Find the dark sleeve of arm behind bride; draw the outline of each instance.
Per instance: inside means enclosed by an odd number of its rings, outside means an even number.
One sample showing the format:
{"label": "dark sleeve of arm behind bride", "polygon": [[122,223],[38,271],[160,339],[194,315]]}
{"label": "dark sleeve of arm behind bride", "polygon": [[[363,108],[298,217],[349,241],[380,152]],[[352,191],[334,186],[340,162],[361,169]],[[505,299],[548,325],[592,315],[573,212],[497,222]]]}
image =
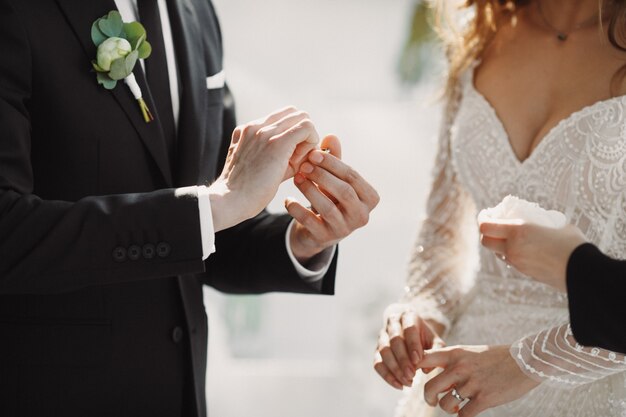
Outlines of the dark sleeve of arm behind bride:
{"label": "dark sleeve of arm behind bride", "polygon": [[594,245],[588,243],[580,246],[572,253],[567,266],[567,283],[572,331],[577,341],[583,345],[600,347],[614,351],[626,353],[626,325],[623,320],[626,316],[626,303],[623,298],[626,291],[626,261],[619,261],[606,256]]}

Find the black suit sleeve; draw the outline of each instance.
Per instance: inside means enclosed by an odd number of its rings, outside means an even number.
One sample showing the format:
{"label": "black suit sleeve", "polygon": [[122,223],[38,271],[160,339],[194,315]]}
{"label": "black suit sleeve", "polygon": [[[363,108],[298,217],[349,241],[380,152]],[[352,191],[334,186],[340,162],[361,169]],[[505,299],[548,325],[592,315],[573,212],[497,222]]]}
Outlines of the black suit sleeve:
{"label": "black suit sleeve", "polygon": [[626,317],[626,303],[624,297],[626,293],[626,261],[619,261],[606,256],[595,246],[591,244],[582,244],[572,254],[567,265],[567,283],[572,331],[577,341],[582,345],[595,346],[618,352],[626,353],[626,325],[623,321]]}
{"label": "black suit sleeve", "polygon": [[[197,198],[176,198],[173,190],[165,190],[142,194],[89,197],[76,202],[44,200],[33,194],[34,180],[30,157],[31,127],[28,106],[32,91],[32,61],[27,36],[13,9],[5,2],[0,2],[0,49],[4,58],[0,60],[0,294],[13,293],[43,293],[68,291],[86,286],[199,272],[203,271],[202,253]],[[178,218],[181,222],[171,222],[172,217]]]}
{"label": "black suit sleeve", "polygon": [[336,254],[322,282],[321,288],[307,283],[299,276],[287,253],[285,245],[285,234],[291,218],[289,215],[276,215],[263,212],[258,216],[231,229],[216,233],[216,252],[207,259],[206,283],[223,292],[242,294],[263,293],[277,291],[285,292],[333,294],[337,258]]}

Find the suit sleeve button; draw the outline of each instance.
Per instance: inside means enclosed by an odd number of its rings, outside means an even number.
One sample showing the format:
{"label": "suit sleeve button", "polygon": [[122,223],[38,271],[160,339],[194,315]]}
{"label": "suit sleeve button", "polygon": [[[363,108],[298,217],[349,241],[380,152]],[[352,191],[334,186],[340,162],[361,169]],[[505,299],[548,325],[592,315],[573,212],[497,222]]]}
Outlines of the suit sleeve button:
{"label": "suit sleeve button", "polygon": [[165,258],[169,256],[171,252],[171,247],[168,243],[164,242],[159,242],[156,248],[157,255],[161,258]]}
{"label": "suit sleeve button", "polygon": [[127,258],[127,250],[123,247],[119,246],[121,247],[116,247],[113,251],[112,255],[114,260],[117,262],[124,262]]}
{"label": "suit sleeve button", "polygon": [[137,261],[141,256],[142,251],[140,247],[136,245],[131,245],[128,249],[128,258],[132,261]]}
{"label": "suit sleeve button", "polygon": [[155,245],[151,244],[145,244],[143,247],[143,257],[146,259],[150,259],[154,258],[156,253],[156,249]]}
{"label": "suit sleeve button", "polygon": [[183,330],[182,328],[177,326],[177,327],[174,328],[172,332],[172,340],[176,343],[180,343],[183,337]]}

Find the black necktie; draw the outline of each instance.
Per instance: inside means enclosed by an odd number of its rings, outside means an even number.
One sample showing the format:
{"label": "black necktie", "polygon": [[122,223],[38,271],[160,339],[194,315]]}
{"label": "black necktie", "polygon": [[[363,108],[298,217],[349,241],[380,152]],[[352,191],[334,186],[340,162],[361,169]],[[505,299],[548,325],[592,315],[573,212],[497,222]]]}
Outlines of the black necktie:
{"label": "black necktie", "polygon": [[147,82],[156,106],[156,116],[162,125],[169,152],[170,160],[174,160],[175,156],[176,129],[175,127],[170,88],[167,59],[159,9],[158,0],[138,0],[138,8],[140,20],[147,32],[147,39],[150,43],[152,47],[152,52],[149,58],[145,62]]}

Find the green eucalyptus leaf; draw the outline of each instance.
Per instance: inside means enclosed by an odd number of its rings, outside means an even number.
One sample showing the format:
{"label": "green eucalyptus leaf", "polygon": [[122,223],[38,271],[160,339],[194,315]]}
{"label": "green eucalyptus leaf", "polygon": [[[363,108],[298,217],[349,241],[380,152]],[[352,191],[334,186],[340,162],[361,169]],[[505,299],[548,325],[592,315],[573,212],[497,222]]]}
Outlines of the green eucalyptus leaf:
{"label": "green eucalyptus leaf", "polygon": [[126,38],[133,47],[133,49],[137,49],[140,42],[139,42],[142,37],[145,39],[146,31],[142,24],[138,22],[133,22],[129,23],[125,23],[123,27],[124,32],[126,36]]}
{"label": "green eucalyptus leaf", "polygon": [[135,50],[139,49],[141,45],[145,42],[147,36],[143,35],[137,40],[136,44],[134,44],[134,48]]}
{"label": "green eucalyptus leaf", "polygon": [[147,41],[143,41],[145,42],[142,42],[138,49],[139,57],[141,59],[146,59],[151,55],[152,49],[151,44]]}
{"label": "green eucalyptus leaf", "polygon": [[107,74],[103,73],[97,73],[97,78],[98,84],[103,85],[104,89],[111,90],[116,87],[117,83],[117,81],[110,78]]}
{"label": "green eucalyptus leaf", "polygon": [[120,58],[115,60],[111,64],[111,68],[108,74],[109,77],[114,80],[121,80],[127,77],[131,73],[127,71],[125,62],[125,58]]}
{"label": "green eucalyptus leaf", "polygon": [[100,46],[107,38],[107,36],[102,33],[98,26],[98,22],[101,20],[99,19],[92,24],[91,32],[91,36],[92,40],[96,47]]}
{"label": "green eucalyptus leaf", "polygon": [[98,65],[96,61],[92,61],[92,66],[96,72],[101,73],[106,73],[107,71],[103,69]]}
{"label": "green eucalyptus leaf", "polygon": [[99,29],[108,37],[120,37],[123,31],[123,21],[118,11],[111,11],[106,18],[99,19],[98,25]]}
{"label": "green eucalyptus leaf", "polygon": [[138,51],[133,51],[128,55],[126,56],[125,60],[125,64],[127,75],[127,76],[131,74],[137,62],[138,58]]}

